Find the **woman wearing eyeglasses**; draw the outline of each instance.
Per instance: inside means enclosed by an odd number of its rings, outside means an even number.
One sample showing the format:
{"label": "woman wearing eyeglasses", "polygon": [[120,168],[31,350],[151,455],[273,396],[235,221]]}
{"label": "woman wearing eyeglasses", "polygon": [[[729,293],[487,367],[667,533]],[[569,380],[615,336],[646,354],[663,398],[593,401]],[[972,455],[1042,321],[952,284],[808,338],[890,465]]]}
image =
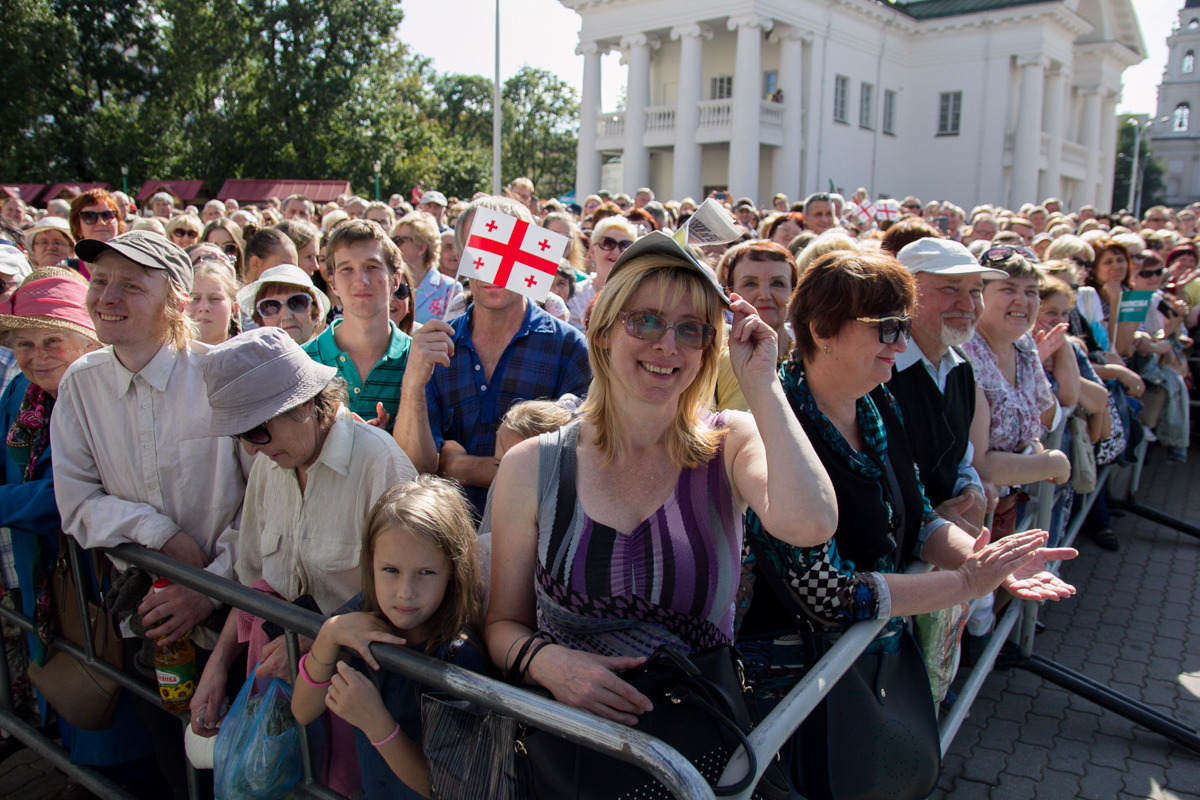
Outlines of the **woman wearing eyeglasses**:
{"label": "woman wearing eyeglasses", "polygon": [[629,220],[621,216],[607,217],[595,224],[590,236],[590,244],[587,250],[586,266],[589,273],[588,278],[576,284],[574,295],[568,304],[571,316],[570,323],[583,330],[588,306],[593,298],[603,288],[614,265],[620,257],[637,239],[637,232]]}
{"label": "woman wearing eyeglasses", "polygon": [[199,242],[204,225],[198,217],[188,214],[181,214],[171,218],[165,225],[165,229],[168,240],[182,248],[186,249]]}
{"label": "woman wearing eyeglasses", "polygon": [[107,241],[125,230],[115,197],[108,191],[101,189],[93,189],[79,195],[72,200],[68,220],[72,235],[76,241],[84,239],[96,239],[102,241]]}
{"label": "woman wearing eyeglasses", "polygon": [[[710,273],[667,235],[655,232],[640,240],[614,266],[592,312],[587,341],[593,378],[579,421],[551,434],[522,442],[504,454],[495,483],[491,599],[484,635],[493,660],[507,670],[527,639],[538,638],[517,668],[526,669],[531,682],[548,688],[559,701],[629,725],[650,708],[648,700],[614,672],[635,667],[659,645],[670,644],[688,654],[731,643],[741,568],[742,514],[747,505],[762,514],[785,540],[798,545],[817,545],[831,535],[838,516],[831,487],[804,433],[785,405],[776,372],[774,332],[735,294],[731,306]],[[734,313],[730,346],[733,365],[754,416],[738,412],[708,414],[727,307]]]}
{"label": "woman wearing eyeglasses", "polygon": [[[316,363],[284,332],[268,327],[248,332],[208,351],[203,371],[211,410],[209,436],[233,436],[253,459],[239,531],[235,572],[240,583],[294,601],[307,594],[322,614],[329,615],[362,590],[360,558],[362,527],[374,502],[391,485],[416,478],[416,470],[388,433],[355,420],[348,411],[346,386],[335,369]],[[291,680],[283,635],[271,639],[258,619],[241,612],[231,613],[200,679],[190,707],[193,731],[203,736],[216,735],[232,657],[248,646],[248,667],[262,661],[255,675]],[[358,790],[353,740],[334,722],[332,764],[354,764],[354,769],[328,782],[332,789],[348,795]],[[307,651],[313,642],[301,638],[301,651]]]}
{"label": "woman wearing eyeglasses", "polygon": [[200,237],[201,242],[210,243],[218,247],[231,259],[239,280],[244,274],[243,270],[245,243],[241,227],[230,219],[226,217],[221,217],[207,224]]}
{"label": "woman wearing eyeglasses", "polygon": [[310,277],[303,269],[291,264],[281,264],[265,270],[257,280],[243,287],[237,294],[238,303],[244,311],[248,309],[252,320],[257,327],[280,327],[299,345],[305,344],[324,329],[323,321],[330,308],[330,299],[315,287]]}
{"label": "woman wearing eyeglasses", "polygon": [[400,269],[398,277],[398,284],[389,302],[389,318],[403,332],[410,335],[422,326],[415,323],[415,317],[412,287],[414,282],[409,269],[406,264]]}
{"label": "woman wearing eyeglasses", "polygon": [[[987,594],[1001,584],[1024,597],[1043,599],[1067,596],[1074,590],[1043,570],[1046,559],[1068,557],[1074,552],[1041,549],[1046,533],[1034,531],[989,544],[986,535],[977,539],[934,514],[925,496],[896,404],[882,384],[890,379],[896,355],[906,350],[915,298],[915,279],[892,257],[880,254],[837,252],[819,258],[801,275],[787,312],[796,338],[792,357],[780,371],[787,402],[832,481],[839,511],[837,527],[830,541],[794,543],[779,535],[775,522],[753,510],[747,517],[748,548],[742,599],[748,603],[738,636],[738,646],[747,656],[762,711],[778,702],[811,667],[837,637],[856,621],[881,618],[890,620],[869,649],[896,653],[906,632],[904,616],[948,608]],[[795,736],[783,752],[802,794],[814,797],[813,772],[801,768],[806,753]],[[897,574],[918,558],[943,570],[917,575]],[[815,622],[800,626],[791,608],[799,605]],[[774,591],[773,584],[787,591],[786,600]]]}

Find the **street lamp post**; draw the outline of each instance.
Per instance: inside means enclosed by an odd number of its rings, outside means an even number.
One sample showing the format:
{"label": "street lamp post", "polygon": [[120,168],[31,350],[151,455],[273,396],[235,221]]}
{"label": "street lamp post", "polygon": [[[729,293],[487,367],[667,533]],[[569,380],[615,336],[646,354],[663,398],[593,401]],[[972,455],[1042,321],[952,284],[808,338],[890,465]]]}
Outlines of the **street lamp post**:
{"label": "street lamp post", "polygon": [[1140,123],[1133,117],[1127,119],[1127,123],[1134,126],[1135,132],[1135,138],[1131,170],[1127,207],[1136,218],[1140,216],[1141,189],[1140,184],[1144,176],[1144,171],[1139,171],[1140,143],[1147,130],[1156,122],[1169,121],[1168,117],[1146,119],[1145,123]]}
{"label": "street lamp post", "polygon": [[122,177],[123,191],[127,196],[128,192],[128,185],[127,181],[128,173],[128,165],[122,164],[120,169]]}
{"label": "street lamp post", "polygon": [[380,201],[380,178],[382,165],[380,160],[374,160],[375,190],[375,200]]}

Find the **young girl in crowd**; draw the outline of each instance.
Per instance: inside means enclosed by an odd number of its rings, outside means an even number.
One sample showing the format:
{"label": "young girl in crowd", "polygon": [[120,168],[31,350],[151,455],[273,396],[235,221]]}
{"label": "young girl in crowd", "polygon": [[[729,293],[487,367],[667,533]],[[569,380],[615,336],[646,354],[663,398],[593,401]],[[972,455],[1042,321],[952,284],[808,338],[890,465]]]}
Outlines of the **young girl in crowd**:
{"label": "young girl in crowd", "polygon": [[426,688],[403,676],[380,668],[368,647],[375,642],[413,647],[442,660],[481,673],[486,666],[473,637],[480,621],[482,592],[476,536],[467,501],[455,484],[427,474],[393,487],[381,496],[370,513],[363,541],[363,591],[324,624],[309,653],[301,659],[292,708],[296,719],[305,725],[318,717],[326,706],[355,727],[363,800],[382,798],[397,800],[429,796],[428,768],[421,750],[420,699]]}
{"label": "young girl in crowd", "polygon": [[229,264],[216,260],[205,258],[194,262],[194,278],[186,313],[197,325],[200,340],[207,344],[216,345],[239,333],[237,293],[240,287]]}

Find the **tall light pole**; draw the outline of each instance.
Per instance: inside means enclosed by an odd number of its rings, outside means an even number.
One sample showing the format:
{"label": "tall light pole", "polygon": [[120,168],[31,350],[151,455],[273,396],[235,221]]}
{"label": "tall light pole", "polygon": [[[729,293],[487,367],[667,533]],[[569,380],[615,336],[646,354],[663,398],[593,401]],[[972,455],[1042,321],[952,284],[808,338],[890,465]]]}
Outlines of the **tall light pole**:
{"label": "tall light pole", "polygon": [[501,114],[502,110],[501,101],[500,66],[500,0],[496,0],[495,7],[495,46],[493,116],[493,194],[501,195]]}
{"label": "tall light pole", "polygon": [[128,171],[128,165],[122,164],[120,169],[122,177],[123,187],[123,193],[128,194],[128,185],[127,181]]}
{"label": "tall light pole", "polygon": [[382,165],[380,160],[375,160],[373,165],[374,169],[375,185],[375,201],[380,201],[380,183],[381,167]]}
{"label": "tall light pole", "polygon": [[1127,118],[1127,124],[1133,125],[1135,130],[1135,137],[1127,207],[1136,218],[1140,216],[1140,203],[1141,197],[1140,184],[1141,178],[1144,178],[1144,172],[1139,172],[1140,143],[1145,133],[1155,122],[1168,121],[1169,117],[1147,119],[1144,123],[1139,123],[1136,118]]}

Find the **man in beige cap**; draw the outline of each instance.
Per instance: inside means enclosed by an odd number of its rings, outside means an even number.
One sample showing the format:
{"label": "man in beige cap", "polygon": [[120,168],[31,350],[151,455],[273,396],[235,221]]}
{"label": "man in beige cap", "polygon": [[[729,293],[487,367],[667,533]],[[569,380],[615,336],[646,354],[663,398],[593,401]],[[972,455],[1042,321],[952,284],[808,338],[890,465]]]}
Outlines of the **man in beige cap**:
{"label": "man in beige cap", "polygon": [[[76,254],[93,267],[85,304],[105,347],[75,361],[63,376],[51,425],[56,495],[65,531],[86,548],[111,547],[131,541],[227,579],[232,578],[241,508],[251,461],[230,437],[194,439],[210,413],[200,359],[209,347],[193,340],[193,326],[184,313],[194,273],[187,255],[177,246],[152,233],[131,231],[104,242],[88,239],[76,244]],[[200,625],[218,606],[211,598],[176,583],[159,593],[148,593],[138,606],[148,638],[170,643],[189,631],[199,647],[211,647],[216,635]],[[140,701],[139,713],[154,735],[160,767],[179,797],[186,796],[185,766],[179,727],[156,706]],[[141,643],[132,639],[126,645],[126,670],[138,674],[133,660]]]}

